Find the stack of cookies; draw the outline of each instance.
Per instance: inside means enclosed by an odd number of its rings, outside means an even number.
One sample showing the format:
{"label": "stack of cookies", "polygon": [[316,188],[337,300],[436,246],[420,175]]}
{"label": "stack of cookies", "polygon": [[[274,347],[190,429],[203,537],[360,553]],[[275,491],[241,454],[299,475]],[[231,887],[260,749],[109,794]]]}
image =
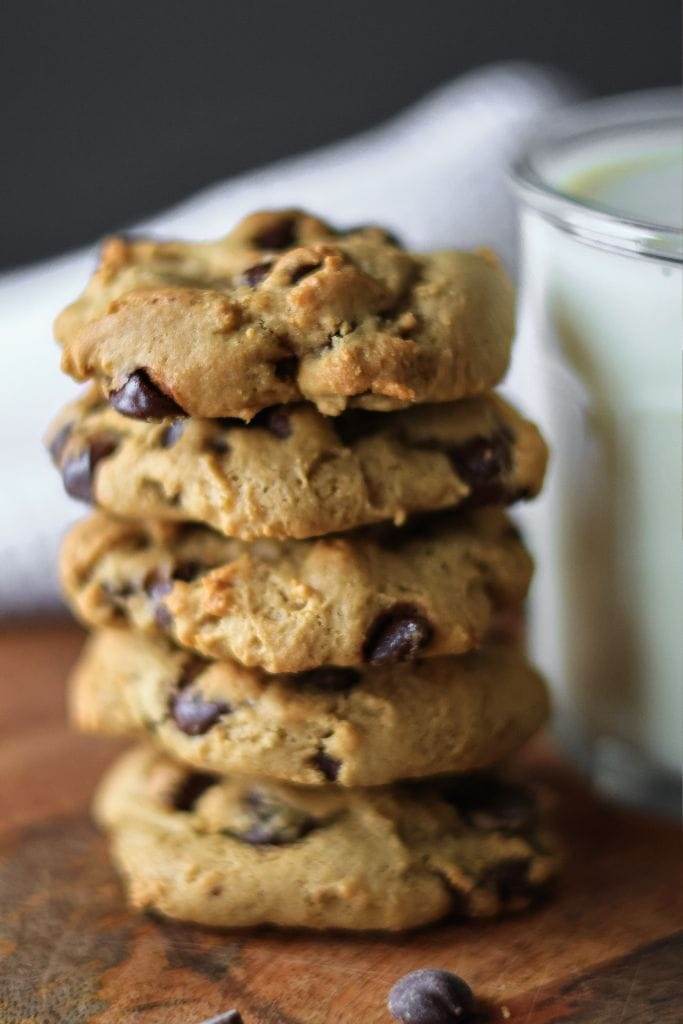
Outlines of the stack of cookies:
{"label": "stack of cookies", "polygon": [[531,578],[532,563],[503,506],[538,493],[547,453],[537,429],[492,390],[506,371],[513,327],[513,291],[495,256],[487,251],[413,254],[377,227],[340,232],[297,210],[248,216],[228,237],[209,245],[112,239],[86,292],[56,321],[66,372],[91,382],[90,390],[63,412],[50,432],[50,449],[69,493],[97,507],[65,540],[62,562],[64,591],[77,615],[94,630],[73,676],[71,708],[80,728],[141,740],[109,773],[96,799],[96,817],[109,834],[132,904],[190,921],[231,927],[264,923],[315,928],[402,929],[454,914],[479,916],[524,908],[547,889],[558,860],[532,790],[499,769],[547,718],[545,684],[525,660],[515,626]]}

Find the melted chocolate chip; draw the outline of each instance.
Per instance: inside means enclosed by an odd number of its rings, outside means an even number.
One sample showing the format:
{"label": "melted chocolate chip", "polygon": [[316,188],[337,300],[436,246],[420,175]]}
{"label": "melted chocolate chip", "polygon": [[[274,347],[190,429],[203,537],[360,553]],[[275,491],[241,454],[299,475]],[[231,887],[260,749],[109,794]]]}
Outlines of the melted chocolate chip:
{"label": "melted chocolate chip", "polygon": [[509,501],[512,496],[507,494],[503,478],[512,469],[512,456],[511,452],[512,438],[509,431],[502,429],[497,433],[487,437],[475,437],[460,445],[449,449],[448,454],[452,464],[463,481],[471,487],[471,493],[468,498],[468,504],[475,505],[502,503]]}
{"label": "melted chocolate chip", "polygon": [[171,698],[169,705],[170,712],[178,728],[187,735],[192,736],[203,735],[224,715],[230,713],[232,709],[228,703],[220,701],[205,700],[199,692],[185,688]]}
{"label": "melted chocolate chip", "polygon": [[321,749],[311,759],[311,763],[322,775],[328,781],[335,782],[338,778],[342,763],[341,761],[331,756]]}
{"label": "melted chocolate chip", "polygon": [[319,824],[313,817],[298,809],[284,804],[257,790],[252,790],[247,794],[244,803],[252,822],[245,831],[233,835],[242,841],[254,845],[284,845],[292,843],[305,836]]}
{"label": "melted chocolate chip", "polygon": [[426,618],[415,606],[406,603],[396,605],[379,615],[373,624],[363,647],[363,659],[374,664],[388,663],[414,659],[432,638],[433,628]]}
{"label": "melted chocolate chip", "polygon": [[169,426],[165,427],[160,435],[159,440],[161,447],[166,448],[172,447],[180,438],[184,432],[185,424],[183,419],[175,419]]}
{"label": "melted chocolate chip", "polygon": [[480,772],[452,778],[445,782],[442,794],[447,801],[452,804],[467,823],[481,830],[520,832],[534,828],[537,816],[536,803],[531,793],[522,786],[505,782],[492,773]]}
{"label": "melted chocolate chip", "polygon": [[167,417],[177,417],[186,415],[185,411],[168,394],[164,393],[158,385],[153,382],[145,369],[141,368],[131,374],[121,387],[109,393],[109,402],[118,412],[129,417],[139,419],[161,419]]}
{"label": "melted chocolate chip", "polygon": [[449,971],[432,969],[421,969],[408,973],[394,985],[389,994],[388,1008],[393,1017],[402,1024],[451,1024],[471,1022],[475,1007],[475,1000],[471,989],[463,979]]}
{"label": "melted chocolate chip", "polygon": [[269,273],[272,267],[272,262],[262,262],[246,269],[241,276],[240,281],[250,287],[256,287]]}
{"label": "melted chocolate chip", "polygon": [[357,669],[333,666],[326,666],[313,669],[289,676],[289,680],[299,687],[312,688],[330,693],[347,693],[361,680],[361,674]]}
{"label": "melted chocolate chip", "polygon": [[295,240],[295,219],[292,217],[283,217],[266,228],[262,231],[253,239],[253,243],[257,246],[264,249],[282,250],[294,244]]}
{"label": "melted chocolate chip", "polygon": [[119,438],[113,435],[103,435],[91,439],[88,446],[65,461],[62,466],[61,471],[64,487],[68,494],[75,498],[88,503],[93,501],[92,487],[95,470],[99,462],[113,453],[118,446]]}
{"label": "melted chocolate chip", "polygon": [[58,465],[67,443],[73,430],[73,423],[65,423],[48,443],[48,450],[54,464]]}
{"label": "melted chocolate chip", "polygon": [[203,793],[218,781],[218,776],[209,773],[199,772],[192,772],[183,779],[173,796],[173,807],[178,811],[188,812],[192,810]]}
{"label": "melted chocolate chip", "polygon": [[274,365],[274,374],[277,380],[284,382],[292,381],[297,375],[299,360],[297,356],[288,356],[277,361]]}

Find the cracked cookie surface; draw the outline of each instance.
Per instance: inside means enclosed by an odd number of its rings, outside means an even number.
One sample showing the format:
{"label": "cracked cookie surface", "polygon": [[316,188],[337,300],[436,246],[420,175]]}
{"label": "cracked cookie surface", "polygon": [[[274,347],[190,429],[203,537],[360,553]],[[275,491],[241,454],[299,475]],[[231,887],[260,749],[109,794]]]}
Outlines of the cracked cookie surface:
{"label": "cracked cookie surface", "polygon": [[69,494],[120,516],[204,523],[227,535],[249,540],[259,537],[302,538],[337,532],[384,520],[403,521],[407,515],[461,505],[507,504],[536,495],[544,478],[547,450],[537,428],[494,394],[385,414],[352,409],[335,418],[325,417],[310,404],[267,408],[250,421],[179,419],[148,423],[119,415],[94,388],[64,409],[50,429],[48,443]]}
{"label": "cracked cookie surface", "polygon": [[441,513],[415,520],[400,529],[385,525],[313,540],[245,542],[227,538],[205,527],[118,520],[98,511],[74,527],[66,537],[61,556],[62,581],[67,598],[80,618],[94,627],[127,623],[144,632],[169,635],[183,646],[204,655],[264,668],[267,672],[298,672],[324,665],[383,664],[444,654],[459,654],[480,646],[491,627],[496,610],[521,603],[526,593],[533,565],[514,527],[500,509],[482,509],[468,514]]}
{"label": "cracked cookie surface", "polygon": [[422,925],[446,916],[483,917],[525,909],[545,894],[560,864],[556,843],[541,820],[537,796],[529,789],[493,773],[459,777],[426,786],[411,784],[367,790],[307,789],[263,781],[195,773],[143,746],[123,755],[102,783],[95,804],[96,818],[111,833],[113,855],[134,907],[155,910],[168,916],[211,926],[248,926],[265,923],[289,927],[398,930]]}
{"label": "cracked cookie surface", "polygon": [[488,391],[499,382],[508,366],[515,304],[511,285],[496,256],[488,250],[469,252],[446,251],[423,255],[406,251],[387,232],[372,227],[340,232],[299,210],[253,213],[220,241],[201,244],[114,239],[104,245],[99,268],[80,297],[59,315],[54,330],[63,348],[62,368],[78,380],[97,378],[119,412],[143,419],[183,414],[201,417],[250,417],[273,404],[310,400],[325,414],[336,415],[348,405],[384,410],[419,403],[448,401]]}
{"label": "cracked cookie surface", "polygon": [[149,738],[171,756],[204,771],[265,776],[305,785],[377,786],[402,779],[468,771],[498,763],[522,745],[546,720],[549,705],[544,683],[517,648],[497,644],[460,657],[438,657],[408,664],[355,668],[328,667],[294,675],[272,676],[228,662],[205,661],[169,643],[122,629],[105,629],[91,637],[71,679],[71,710],[74,721],[82,730],[110,735]]}

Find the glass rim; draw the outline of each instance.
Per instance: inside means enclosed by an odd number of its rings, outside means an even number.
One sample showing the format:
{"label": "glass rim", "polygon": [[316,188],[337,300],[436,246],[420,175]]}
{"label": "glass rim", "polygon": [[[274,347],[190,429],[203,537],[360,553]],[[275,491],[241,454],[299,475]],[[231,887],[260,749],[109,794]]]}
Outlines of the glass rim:
{"label": "glass rim", "polygon": [[659,89],[591,101],[559,111],[550,121],[547,117],[533,125],[523,147],[509,169],[509,178],[518,198],[560,229],[575,236],[587,244],[637,256],[645,256],[673,263],[683,263],[683,230],[677,227],[626,215],[596,201],[576,196],[549,182],[538,169],[535,162],[538,155],[611,136],[622,136],[629,131],[640,133],[679,128],[683,140],[683,116],[680,105],[683,95],[680,89]]}

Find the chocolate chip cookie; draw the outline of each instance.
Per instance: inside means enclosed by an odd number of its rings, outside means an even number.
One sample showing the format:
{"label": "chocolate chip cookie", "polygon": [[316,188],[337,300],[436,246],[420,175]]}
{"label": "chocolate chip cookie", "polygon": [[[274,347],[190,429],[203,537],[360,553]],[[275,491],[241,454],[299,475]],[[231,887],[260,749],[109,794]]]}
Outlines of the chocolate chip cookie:
{"label": "chocolate chip cookie", "polygon": [[73,528],[62,549],[62,579],[67,598],[84,622],[96,626],[129,623],[145,633],[166,634],[199,654],[260,667],[271,673],[298,672],[325,665],[381,664],[445,654],[459,654],[481,645],[497,608],[517,604],[524,598],[532,571],[531,560],[512,525],[500,509],[483,509],[467,514],[442,513],[412,521],[402,529],[382,526],[315,540],[246,542],[226,538],[205,527],[116,520],[99,511]]}
{"label": "chocolate chip cookie", "polygon": [[324,417],[310,403],[264,410],[251,421],[179,419],[148,423],[120,416],[95,389],[65,408],[51,428],[48,443],[68,493],[123,517],[202,522],[226,534],[250,541],[258,537],[301,538],[342,531],[388,519],[400,524],[407,515],[461,505],[507,504],[536,495],[542,483],[547,452],[538,430],[503,400],[492,395],[389,413],[350,410],[336,418]]}
{"label": "chocolate chip cookie", "polygon": [[465,776],[429,785],[412,784],[367,790],[344,790],[337,787],[303,788],[242,777],[231,778],[192,771],[145,746],[125,754],[105,778],[96,801],[96,818],[111,833],[113,854],[134,907],[210,926],[249,926],[264,923],[290,927],[397,930],[422,925],[448,915],[483,917],[524,909],[545,893],[557,870],[559,860],[555,842],[540,820],[537,797],[528,789],[492,774]]}
{"label": "chocolate chip cookie", "polygon": [[201,770],[265,776],[299,784],[337,783],[344,786],[377,786],[401,779],[468,771],[500,762],[514,751],[542,725],[548,712],[545,684],[516,648],[497,645],[459,657],[438,657],[407,664],[357,668],[329,666],[294,675],[273,676],[229,662],[205,661],[165,641],[121,629],[105,629],[93,635],[73,674],[71,686],[72,717],[80,728],[91,732],[134,737],[148,735],[170,755]]}
{"label": "chocolate chip cookie", "polygon": [[54,331],[63,348],[62,368],[78,380],[98,379],[116,410],[126,415],[143,419],[183,415],[250,418],[264,407],[308,399],[326,414],[336,415],[349,405],[385,410],[417,403],[448,401],[488,391],[500,381],[507,367],[513,329],[513,291],[497,257],[488,251],[418,254],[404,250],[387,232],[372,227],[340,232],[299,210],[251,214],[221,241],[202,244],[113,239],[104,246],[99,267],[82,296],[59,315]]}

